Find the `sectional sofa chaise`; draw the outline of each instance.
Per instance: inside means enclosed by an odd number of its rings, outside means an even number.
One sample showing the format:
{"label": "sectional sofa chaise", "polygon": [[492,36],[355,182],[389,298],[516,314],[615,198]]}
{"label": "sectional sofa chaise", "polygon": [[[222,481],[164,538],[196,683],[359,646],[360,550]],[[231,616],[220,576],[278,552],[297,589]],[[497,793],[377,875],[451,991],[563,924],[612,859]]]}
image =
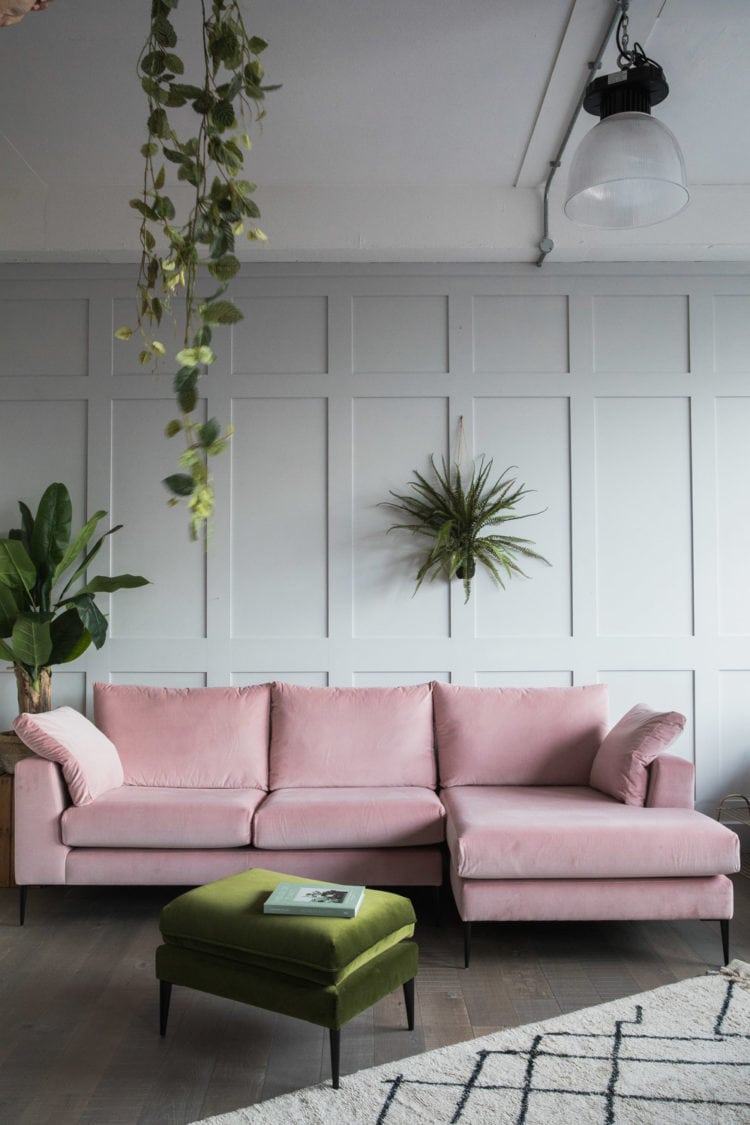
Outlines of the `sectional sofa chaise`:
{"label": "sectional sofa chaise", "polygon": [[683,729],[683,716],[636,707],[609,731],[606,685],[563,688],[483,689],[434,683],[390,688],[311,688],[275,683],[249,687],[177,689],[97,683],[94,690],[94,724],[70,708],[17,718],[14,728],[35,754],[17,764],[15,776],[15,863],[23,916],[27,887],[42,884],[202,884],[255,866],[320,879],[380,886],[441,886],[447,857],[451,886],[465,929],[466,964],[473,921],[715,918],[721,921],[725,960],[733,901],[730,874],[739,870],[739,840],[732,831],[693,809],[693,766],[664,751]]}

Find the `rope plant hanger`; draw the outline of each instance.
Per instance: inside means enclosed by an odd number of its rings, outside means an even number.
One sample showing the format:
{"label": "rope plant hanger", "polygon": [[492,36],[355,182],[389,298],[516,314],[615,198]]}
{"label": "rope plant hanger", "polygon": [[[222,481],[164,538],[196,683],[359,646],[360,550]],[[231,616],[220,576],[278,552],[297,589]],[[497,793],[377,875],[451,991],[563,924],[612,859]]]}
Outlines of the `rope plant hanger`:
{"label": "rope plant hanger", "polygon": [[393,524],[387,531],[401,530],[433,541],[422,557],[417,574],[415,594],[426,577],[433,581],[440,574],[463,581],[465,603],[469,600],[477,563],[485,567],[495,582],[504,588],[505,581],[516,575],[527,577],[518,560],[533,559],[550,565],[546,559],[535,551],[531,540],[490,530],[511,521],[527,518],[541,512],[521,513],[516,511],[517,505],[531,491],[510,475],[514,466],[508,467],[495,481],[491,480],[493,461],[482,454],[472,462],[470,475],[467,482],[461,467],[465,443],[463,416],[459,416],[455,460],[450,467],[443,456],[440,469],[431,454],[432,482],[415,470],[409,493],[402,494],[391,491],[392,501],[384,501],[381,505],[398,513],[406,521]]}

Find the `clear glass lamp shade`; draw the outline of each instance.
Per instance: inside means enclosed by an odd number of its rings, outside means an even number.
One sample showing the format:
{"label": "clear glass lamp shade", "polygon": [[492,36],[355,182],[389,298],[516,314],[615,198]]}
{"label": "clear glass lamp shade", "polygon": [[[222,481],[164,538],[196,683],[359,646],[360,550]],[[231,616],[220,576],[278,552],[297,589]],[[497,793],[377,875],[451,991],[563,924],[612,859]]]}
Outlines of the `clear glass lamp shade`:
{"label": "clear glass lamp shade", "polygon": [[612,229],[640,227],[658,223],[674,216],[686,206],[689,200],[684,160],[674,134],[660,121],[642,112],[621,112],[603,119],[585,136],[574,157],[569,174],[567,197],[564,209],[568,218],[582,226]]}

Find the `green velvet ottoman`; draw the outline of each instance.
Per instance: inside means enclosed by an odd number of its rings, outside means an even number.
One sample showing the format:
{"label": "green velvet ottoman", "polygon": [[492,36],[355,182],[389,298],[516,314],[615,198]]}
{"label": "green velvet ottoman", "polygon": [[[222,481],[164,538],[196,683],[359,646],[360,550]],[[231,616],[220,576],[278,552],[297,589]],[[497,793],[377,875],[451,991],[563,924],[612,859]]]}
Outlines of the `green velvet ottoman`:
{"label": "green velvet ottoman", "polygon": [[263,915],[263,903],[279,882],[315,883],[309,880],[256,868],[191,890],[166,905],[159,916],[163,943],[156,951],[156,975],[160,982],[160,1032],[165,1035],[173,983],[305,1020],[329,1028],[333,1087],[339,1087],[340,1027],[402,984],[409,1030],[414,1029],[414,982],[419,954],[412,938],[416,919],[410,900],[397,894],[367,890],[356,917],[347,919],[292,915]]}

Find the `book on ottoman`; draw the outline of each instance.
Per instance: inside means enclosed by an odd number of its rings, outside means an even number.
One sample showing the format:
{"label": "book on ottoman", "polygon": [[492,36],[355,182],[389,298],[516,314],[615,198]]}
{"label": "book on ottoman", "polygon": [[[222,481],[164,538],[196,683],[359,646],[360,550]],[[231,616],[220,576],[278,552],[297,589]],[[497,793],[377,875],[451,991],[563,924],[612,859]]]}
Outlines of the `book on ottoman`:
{"label": "book on ottoman", "polygon": [[350,918],[356,915],[364,896],[364,887],[333,884],[306,884],[282,882],[278,884],[264,903],[263,910],[265,914],[287,914]]}

